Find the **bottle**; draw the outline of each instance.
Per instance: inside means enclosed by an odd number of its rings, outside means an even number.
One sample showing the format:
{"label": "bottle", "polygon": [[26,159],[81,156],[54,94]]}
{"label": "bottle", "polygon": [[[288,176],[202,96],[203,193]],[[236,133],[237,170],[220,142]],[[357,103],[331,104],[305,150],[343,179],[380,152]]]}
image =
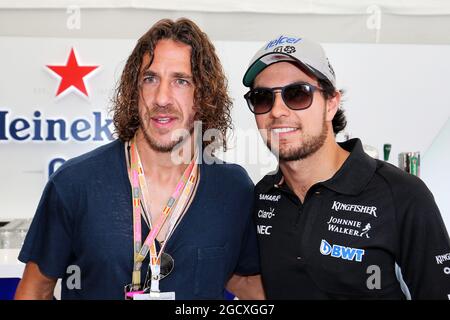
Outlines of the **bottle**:
{"label": "bottle", "polygon": [[399,168],[411,174],[416,176],[420,176],[420,152],[403,152],[399,154],[398,162],[399,160]]}
{"label": "bottle", "polygon": [[389,159],[390,154],[392,145],[390,144],[385,144],[383,145],[384,157],[384,161],[388,161]]}

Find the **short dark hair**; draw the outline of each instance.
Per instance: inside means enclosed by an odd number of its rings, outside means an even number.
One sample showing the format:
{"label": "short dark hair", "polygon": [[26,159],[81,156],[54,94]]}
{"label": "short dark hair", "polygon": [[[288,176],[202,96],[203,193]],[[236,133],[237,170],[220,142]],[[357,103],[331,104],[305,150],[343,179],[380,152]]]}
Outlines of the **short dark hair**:
{"label": "short dark hair", "polygon": [[[342,98],[341,102],[335,115],[332,121],[333,131],[335,135],[344,130],[347,124],[346,115],[345,117],[344,111],[342,107]],[[330,99],[336,95],[338,91],[330,82],[326,80],[318,79],[319,86],[323,89],[322,94],[326,100]],[[344,90],[339,90],[342,96],[344,94]]]}
{"label": "short dark hair", "polygon": [[[318,81],[319,87],[323,89],[322,94],[326,101],[327,100],[335,96],[339,91],[343,97],[344,93],[344,90],[337,90],[328,80],[320,79],[302,64],[293,62],[289,62],[299,68],[305,73]],[[342,98],[341,102],[335,115],[332,121],[333,131],[335,135],[344,130],[347,124],[346,115],[345,117],[344,111],[342,107]],[[254,79],[250,87],[252,90],[254,87]]]}

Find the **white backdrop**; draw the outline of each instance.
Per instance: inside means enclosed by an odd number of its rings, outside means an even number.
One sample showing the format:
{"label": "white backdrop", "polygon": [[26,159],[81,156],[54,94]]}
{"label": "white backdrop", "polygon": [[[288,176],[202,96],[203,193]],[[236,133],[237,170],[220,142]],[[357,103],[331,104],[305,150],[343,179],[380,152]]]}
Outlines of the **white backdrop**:
{"label": "white backdrop", "polygon": [[[397,153],[404,151],[420,151],[422,156],[422,177],[432,190],[440,207],[448,228],[450,224],[450,201],[448,195],[450,176],[448,165],[450,161],[450,103],[447,76],[450,72],[450,46],[440,45],[333,44],[328,42],[325,46],[338,78],[338,86],[346,90],[345,108],[349,123],[347,132],[353,137],[360,137],[364,143],[378,148],[381,156],[383,143],[392,143],[390,162],[397,165]],[[4,118],[4,125],[8,132],[8,126],[14,119],[23,118],[32,123],[35,119],[34,112],[39,111],[42,124],[48,119],[64,118],[68,125],[76,119],[84,118],[94,125],[93,112],[102,112],[102,119],[109,117],[106,111],[115,85],[125,61],[135,44],[135,40],[0,37],[0,113],[9,112]],[[107,141],[94,142],[62,141],[14,141],[6,131],[9,141],[0,140],[0,152],[2,163],[0,170],[0,220],[32,216],[47,178],[49,160],[61,157],[66,159],[87,151]],[[256,129],[253,118],[248,110],[242,97],[246,90],[241,83],[242,75],[252,55],[261,46],[263,42],[214,41],[229,79],[230,92],[234,100],[233,116],[235,132],[231,140],[232,149],[223,156],[226,160],[239,163],[245,167],[255,182],[276,165],[259,138],[248,148],[249,143],[242,138]],[[79,65],[99,65],[99,69],[84,79],[90,96],[84,97],[74,92],[54,98],[60,80],[44,66],[49,65],[65,65],[72,46],[76,51]]]}
{"label": "white backdrop", "polygon": [[366,13],[367,7],[375,4],[383,8],[385,12],[397,14],[434,15],[450,14],[450,4],[444,0],[429,0],[425,2],[421,0],[329,0],[280,0],[275,2],[270,0],[228,0],[226,1],[216,0],[212,6],[210,0],[173,0],[159,1],[137,0],[20,0],[0,0],[0,8],[65,8],[73,5],[77,5],[86,8],[136,8],[143,9],[185,11],[220,12],[233,12],[282,13],[290,14],[301,13],[328,14],[357,14]]}
{"label": "white backdrop", "polygon": [[[360,137],[363,143],[377,148],[382,160],[384,143],[392,143],[392,148],[389,162],[398,166],[398,152],[419,151],[422,158],[421,177],[432,191],[441,210],[447,229],[450,229],[450,199],[449,195],[450,183],[450,94],[448,90],[448,81],[444,76],[450,72],[450,46],[438,45],[339,44],[324,44],[337,76],[338,87],[345,89],[344,106],[348,122],[346,132],[352,137]],[[242,85],[241,78],[249,60],[263,43],[218,43],[221,58],[230,79],[230,88],[235,100],[233,118],[238,128],[255,128],[254,121],[248,110],[242,97],[246,90]],[[275,158],[261,155],[259,164],[244,163],[254,181],[258,180],[264,173],[276,167]],[[244,144],[237,144],[236,150],[230,150],[231,159],[242,160],[233,152],[244,153]],[[265,148],[260,139],[257,151]]]}

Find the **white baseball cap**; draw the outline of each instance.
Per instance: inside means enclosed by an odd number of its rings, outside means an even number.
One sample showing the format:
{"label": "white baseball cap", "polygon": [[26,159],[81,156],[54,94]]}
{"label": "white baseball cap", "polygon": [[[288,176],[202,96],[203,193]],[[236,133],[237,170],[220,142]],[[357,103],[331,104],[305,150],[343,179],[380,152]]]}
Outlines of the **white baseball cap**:
{"label": "white baseball cap", "polygon": [[298,63],[308,70],[319,79],[329,81],[336,88],[336,80],[334,71],[328,59],[322,46],[318,43],[301,37],[281,35],[275,39],[268,42],[254,55],[243,78],[243,85],[249,88],[258,74],[268,66],[274,63],[284,61],[290,61]]}

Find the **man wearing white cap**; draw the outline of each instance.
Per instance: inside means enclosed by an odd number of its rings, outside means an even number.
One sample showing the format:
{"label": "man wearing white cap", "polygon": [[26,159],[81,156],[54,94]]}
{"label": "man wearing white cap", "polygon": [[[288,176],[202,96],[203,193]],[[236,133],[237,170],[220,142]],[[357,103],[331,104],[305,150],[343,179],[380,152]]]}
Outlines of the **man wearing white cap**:
{"label": "man wearing white cap", "polygon": [[279,167],[275,172],[264,177],[255,188],[256,203],[255,211],[261,259],[262,276],[267,299],[448,299],[450,295],[450,241],[437,206],[430,191],[420,179],[384,162],[372,158],[365,154],[360,139],[353,139],[343,143],[337,143],[335,137],[346,125],[344,113],[340,107],[341,93],[336,87],[335,74],[321,45],[298,36],[283,35],[266,43],[254,56],[242,82],[251,90],[244,96],[249,108],[255,115],[256,122],[265,142],[279,160]]}

